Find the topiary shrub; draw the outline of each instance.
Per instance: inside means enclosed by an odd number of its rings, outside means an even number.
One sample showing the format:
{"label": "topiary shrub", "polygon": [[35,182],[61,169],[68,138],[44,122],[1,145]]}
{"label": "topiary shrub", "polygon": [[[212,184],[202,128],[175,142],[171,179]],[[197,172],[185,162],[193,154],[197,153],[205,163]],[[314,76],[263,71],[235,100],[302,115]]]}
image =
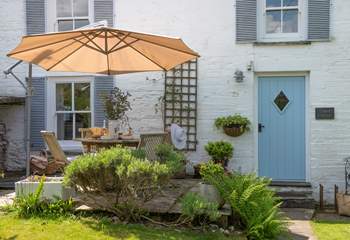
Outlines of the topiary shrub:
{"label": "topiary shrub", "polygon": [[240,225],[246,232],[249,239],[274,239],[285,230],[285,222],[279,210],[280,200],[275,194],[276,193],[268,188],[270,180],[263,178],[256,177],[255,175],[231,174],[225,174],[222,166],[209,162],[206,166],[201,169],[202,176],[204,180],[214,185],[226,201],[230,204],[234,214],[238,216],[240,220]]}
{"label": "topiary shrub", "polygon": [[215,163],[219,163],[224,167],[226,167],[229,159],[233,156],[233,151],[234,149],[231,143],[230,142],[222,141],[217,141],[215,142],[209,142],[207,143],[209,144],[205,145],[205,149]]}
{"label": "topiary shrub", "polygon": [[91,205],[95,208],[115,213],[121,218],[127,220],[138,220],[139,214],[142,210],[144,203],[152,199],[161,187],[168,182],[172,172],[166,164],[162,164],[158,162],[151,162],[145,159],[136,158],[131,150],[117,147],[112,149],[104,150],[94,155],[87,155],[81,156],[71,163],[65,170],[64,183],[69,186],[75,187],[82,192],[82,200],[86,202],[88,206]]}

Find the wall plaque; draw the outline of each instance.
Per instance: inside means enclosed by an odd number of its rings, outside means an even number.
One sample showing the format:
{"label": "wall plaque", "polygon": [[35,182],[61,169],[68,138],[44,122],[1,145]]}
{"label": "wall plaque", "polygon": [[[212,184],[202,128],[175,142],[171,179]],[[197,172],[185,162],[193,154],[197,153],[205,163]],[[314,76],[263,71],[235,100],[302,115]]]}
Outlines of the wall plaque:
{"label": "wall plaque", "polygon": [[332,106],[331,108],[316,108],[315,111],[315,116],[316,120],[333,120],[335,117],[335,110]]}

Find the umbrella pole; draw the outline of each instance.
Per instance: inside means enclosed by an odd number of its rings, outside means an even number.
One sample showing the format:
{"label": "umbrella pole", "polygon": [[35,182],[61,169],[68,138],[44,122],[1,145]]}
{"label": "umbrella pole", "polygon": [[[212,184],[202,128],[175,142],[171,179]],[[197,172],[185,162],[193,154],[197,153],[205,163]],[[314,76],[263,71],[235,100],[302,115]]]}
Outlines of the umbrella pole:
{"label": "umbrella pole", "polygon": [[26,176],[29,176],[30,174],[30,154],[31,150],[30,146],[31,132],[31,110],[32,90],[32,65],[33,64],[29,63],[28,75],[26,93],[26,118],[27,122],[26,127]]}

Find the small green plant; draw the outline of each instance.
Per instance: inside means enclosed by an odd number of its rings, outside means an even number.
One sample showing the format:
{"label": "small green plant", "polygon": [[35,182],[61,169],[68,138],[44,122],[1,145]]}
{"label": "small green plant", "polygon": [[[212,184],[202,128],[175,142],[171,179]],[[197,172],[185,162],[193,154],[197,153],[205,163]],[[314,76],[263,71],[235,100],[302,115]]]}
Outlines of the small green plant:
{"label": "small green plant", "polygon": [[190,192],[189,191],[181,200],[181,213],[184,219],[185,219],[184,222],[188,221],[192,223],[192,222],[197,221],[202,224],[207,223],[208,221],[212,222],[217,220],[220,216],[220,214],[218,210],[218,204],[216,203],[210,202],[205,199],[196,193]]}
{"label": "small green plant", "polygon": [[54,201],[46,199],[42,199],[41,195],[44,187],[45,177],[41,177],[39,184],[35,192],[22,197],[17,197],[15,198],[13,206],[7,210],[16,212],[19,216],[24,217],[43,217],[56,218],[69,215],[73,209],[73,202],[71,199],[66,201],[59,199],[57,199]]}
{"label": "small green plant", "polygon": [[221,165],[217,164],[216,164],[212,161],[210,161],[206,164],[201,164],[200,167],[200,173],[201,177],[205,180],[211,177],[212,176],[223,176],[224,174],[224,169]]}
{"label": "small green plant", "polygon": [[160,161],[160,162],[165,164],[168,166],[172,173],[176,173],[181,171],[185,168],[186,160],[184,154],[180,152],[175,151],[174,147],[172,145],[168,144],[160,144],[156,146],[156,154]]}
{"label": "small green plant", "polygon": [[229,159],[233,156],[233,151],[234,149],[231,143],[230,142],[222,141],[218,141],[216,142],[209,142],[207,143],[209,144],[205,145],[205,149],[215,163],[219,163],[223,165],[221,166],[227,166],[227,163]]}
{"label": "small green plant", "polygon": [[145,150],[141,149],[133,149],[131,152],[132,156],[139,159],[146,159],[146,154]]}
{"label": "small green plant", "polygon": [[113,88],[108,95],[103,97],[105,108],[107,118],[111,120],[122,120],[126,119],[126,112],[132,109],[130,103],[127,99],[132,95],[128,92],[124,92],[120,89],[117,87]]}
{"label": "small green plant", "polygon": [[215,125],[218,129],[222,128],[226,128],[239,127],[243,130],[245,131],[249,131],[250,129],[250,127],[249,127],[251,123],[250,123],[249,119],[238,114],[234,114],[236,115],[232,115],[224,117],[219,117],[215,119]]}
{"label": "small green plant", "polygon": [[204,180],[215,186],[222,196],[230,205],[235,215],[239,217],[240,223],[239,221],[240,227],[244,229],[249,239],[259,240],[268,239],[274,239],[283,232],[285,231],[285,222],[279,210],[280,200],[273,191],[268,188],[270,180],[263,178],[256,177],[255,175],[231,174],[232,175],[224,174],[222,166],[209,162],[206,167],[202,167],[203,176]]}

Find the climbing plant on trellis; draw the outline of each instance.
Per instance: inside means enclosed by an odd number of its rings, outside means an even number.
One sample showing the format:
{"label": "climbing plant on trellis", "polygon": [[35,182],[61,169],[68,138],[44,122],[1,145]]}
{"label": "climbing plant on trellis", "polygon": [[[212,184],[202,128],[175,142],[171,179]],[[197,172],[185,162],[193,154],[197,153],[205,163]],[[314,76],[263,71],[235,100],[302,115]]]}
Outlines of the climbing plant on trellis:
{"label": "climbing plant on trellis", "polygon": [[186,150],[192,151],[196,151],[197,139],[196,137],[197,133],[197,88],[198,62],[197,59],[180,65],[169,71],[165,72],[165,84],[164,107],[164,129],[173,123],[176,123],[180,126],[185,129],[187,139]]}

